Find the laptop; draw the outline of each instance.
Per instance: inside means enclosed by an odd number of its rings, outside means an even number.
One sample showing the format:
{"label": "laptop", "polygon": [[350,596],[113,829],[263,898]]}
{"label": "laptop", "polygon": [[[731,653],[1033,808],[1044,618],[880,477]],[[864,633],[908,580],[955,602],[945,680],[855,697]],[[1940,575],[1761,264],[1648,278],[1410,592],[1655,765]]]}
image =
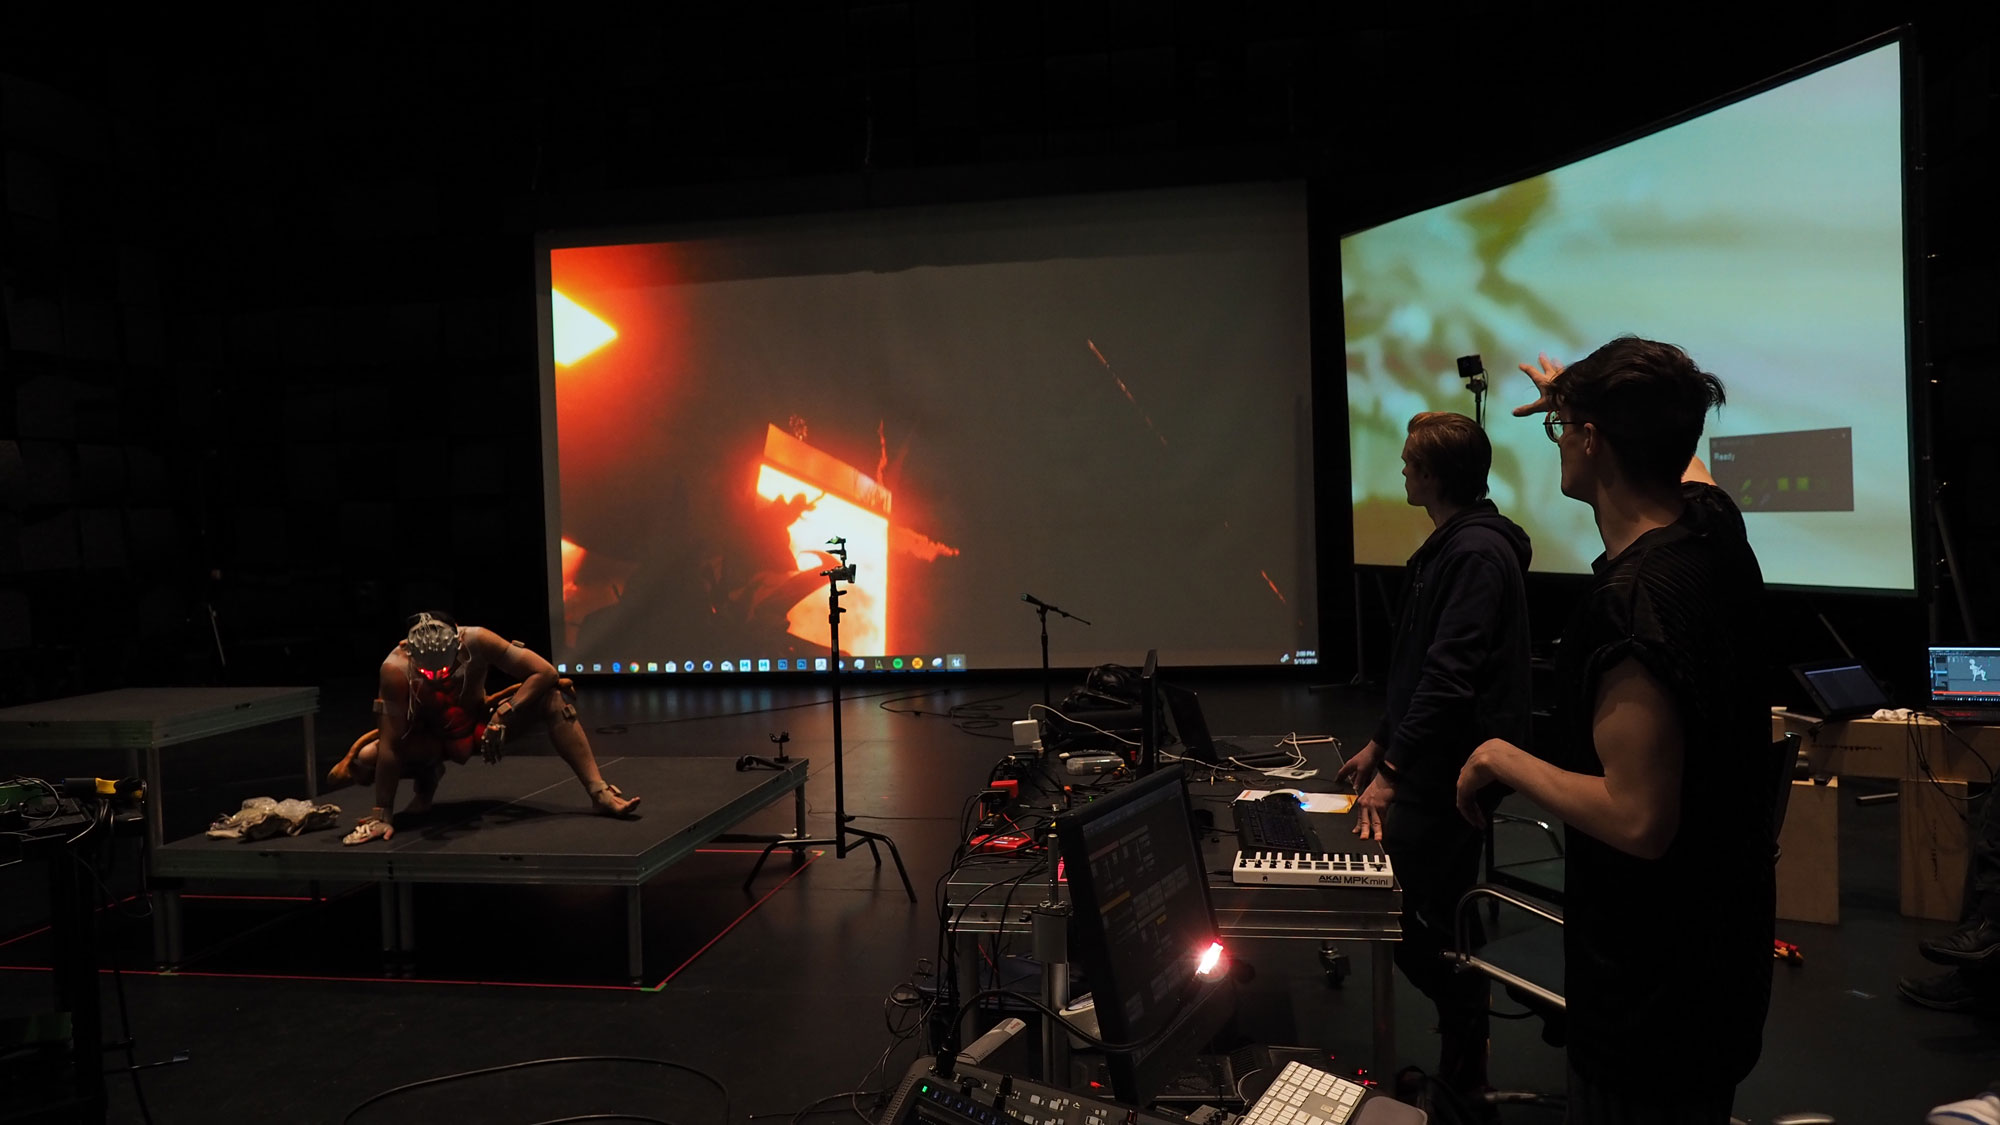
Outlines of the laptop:
{"label": "laptop", "polygon": [[1929,649],[1929,713],[1947,721],[2000,726],[2000,647],[1934,646]]}
{"label": "laptop", "polygon": [[1876,711],[1891,707],[1886,690],[1867,668],[1858,661],[1851,659],[1793,665],[1792,670],[1821,718],[1832,721],[1871,717]]}
{"label": "laptop", "polygon": [[[1177,685],[1163,682],[1159,685],[1172,726],[1172,732],[1184,749],[1186,758],[1210,765],[1219,765],[1231,761],[1247,766],[1284,765],[1295,759],[1289,752],[1269,747],[1252,748],[1213,739],[1196,691]],[[1333,768],[1338,769],[1340,759],[1336,752]]]}

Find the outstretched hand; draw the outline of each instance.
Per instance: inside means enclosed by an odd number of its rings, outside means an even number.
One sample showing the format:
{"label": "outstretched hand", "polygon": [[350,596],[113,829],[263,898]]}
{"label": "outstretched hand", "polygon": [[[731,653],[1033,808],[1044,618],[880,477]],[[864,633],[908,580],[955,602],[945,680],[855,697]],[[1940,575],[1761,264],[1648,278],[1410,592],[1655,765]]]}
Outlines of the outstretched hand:
{"label": "outstretched hand", "polygon": [[1518,367],[1533,380],[1539,395],[1533,402],[1513,408],[1512,414],[1518,418],[1540,413],[1546,413],[1554,407],[1550,397],[1550,386],[1563,369],[1563,365],[1550,359],[1546,354],[1541,353],[1536,364],[1522,363]]}
{"label": "outstretched hand", "polygon": [[394,829],[387,816],[379,817],[371,815],[360,820],[349,834],[343,838],[342,843],[348,847],[367,843],[377,839],[387,840],[393,837]]}

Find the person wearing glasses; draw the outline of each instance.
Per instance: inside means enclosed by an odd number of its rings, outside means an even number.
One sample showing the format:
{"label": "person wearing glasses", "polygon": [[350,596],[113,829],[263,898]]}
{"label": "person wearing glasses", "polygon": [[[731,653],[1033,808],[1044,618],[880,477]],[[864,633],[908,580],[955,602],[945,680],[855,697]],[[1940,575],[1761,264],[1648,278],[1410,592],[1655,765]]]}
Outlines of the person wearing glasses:
{"label": "person wearing glasses", "polygon": [[[1434,529],[1410,559],[1387,678],[1385,709],[1371,740],[1341,768],[1336,780],[1352,782],[1357,793],[1355,833],[1384,843],[1404,893],[1403,931],[1394,956],[1400,969],[1436,1005],[1440,1038],[1439,1079],[1463,1094],[1487,1088],[1489,993],[1485,977],[1455,971],[1442,955],[1454,947],[1454,917],[1458,900],[1476,883],[1483,834],[1458,816],[1454,797],[1460,768],[1474,747],[1492,736],[1525,742],[1531,716],[1530,637],[1523,576],[1532,554],[1528,535],[1487,499],[1492,443],[1473,420],[1457,413],[1425,412],[1411,418],[1402,455],[1407,503],[1425,509]],[[1480,798],[1488,811],[1503,795],[1497,788]]]}
{"label": "person wearing glasses", "polygon": [[[374,739],[357,744],[328,774],[331,785],[373,784],[375,805],[342,842],[352,846],[393,837],[392,811],[400,779],[411,776],[415,792],[405,814],[420,814],[430,809],[447,761],[463,764],[478,750],[490,762],[498,760],[504,741],[527,730],[545,729],[554,748],[575,773],[595,811],[619,817],[634,815],[640,803],[603,779],[572,701],[564,695],[556,669],[543,657],[482,627],[461,627],[444,614],[420,613],[413,619],[408,634],[381,663],[375,708],[381,724]],[[522,681],[505,699],[489,704],[486,687],[491,670]]]}
{"label": "person wearing glasses", "polygon": [[1725,1123],[1737,1088],[1757,1062],[1770,998],[1775,900],[1769,724],[1763,651],[1764,583],[1740,511],[1694,455],[1708,409],[1724,404],[1723,384],[1674,345],[1624,336],[1565,369],[1546,358],[1522,366],[1543,393],[1516,415],[1539,414],[1560,459],[1562,493],[1591,507],[1604,551],[1560,642],[1554,739],[1531,752],[1510,741],[1490,740],[1476,748],[1460,773],[1457,802],[1468,821],[1482,821],[1478,795],[1495,782],[1512,787],[1569,826],[1564,918],[1570,1123]]}

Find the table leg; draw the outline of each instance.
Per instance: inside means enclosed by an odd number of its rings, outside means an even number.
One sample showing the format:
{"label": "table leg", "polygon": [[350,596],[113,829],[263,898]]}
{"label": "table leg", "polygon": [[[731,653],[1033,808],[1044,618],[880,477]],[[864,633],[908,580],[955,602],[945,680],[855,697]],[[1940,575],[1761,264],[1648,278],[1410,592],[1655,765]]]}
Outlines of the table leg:
{"label": "table leg", "polygon": [[643,948],[642,913],[643,887],[635,884],[627,887],[627,961],[628,977],[635,985],[643,982]]}
{"label": "table leg", "polygon": [[164,795],[160,775],[160,747],[156,744],[149,744],[145,752],[145,804],[147,840],[151,848],[157,849],[163,846]]}
{"label": "table leg", "polygon": [[[144,753],[144,821],[146,836],[144,871],[154,922],[154,953],[156,963],[165,968],[176,968],[181,958],[181,930],[180,899],[177,890],[157,888],[152,870],[153,859],[163,844],[163,791],[160,779],[160,747],[154,743],[148,745]],[[128,769],[136,764],[128,753]]]}
{"label": "table leg", "polygon": [[[955,934],[953,940],[956,946],[953,957],[955,994],[952,998],[954,1013],[980,990],[978,936],[961,932]],[[961,1047],[972,1041],[963,1025],[951,1027],[951,1033],[959,1038]],[[968,1013],[967,1019],[974,1018],[972,1013]]]}
{"label": "table leg", "polygon": [[1378,940],[1369,942],[1370,948],[1373,999],[1372,1008],[1373,1032],[1373,1077],[1379,1082],[1388,1083],[1394,1075],[1396,1062],[1395,989],[1394,949],[1391,942]]}

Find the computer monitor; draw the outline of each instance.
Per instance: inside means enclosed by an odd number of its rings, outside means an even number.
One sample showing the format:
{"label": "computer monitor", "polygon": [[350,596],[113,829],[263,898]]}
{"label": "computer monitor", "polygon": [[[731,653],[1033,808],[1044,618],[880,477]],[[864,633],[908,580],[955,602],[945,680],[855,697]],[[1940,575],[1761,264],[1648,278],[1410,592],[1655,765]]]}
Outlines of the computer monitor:
{"label": "computer monitor", "polygon": [[1142,1106],[1180,1075],[1234,1014],[1234,994],[1224,971],[1208,977],[1197,974],[1203,957],[1218,941],[1205,870],[1192,826],[1183,767],[1175,765],[1153,773],[1058,820],[1058,840],[1073,907],[1074,958],[1088,979],[1102,1039],[1127,1048],[1105,1052],[1115,1097]]}
{"label": "computer monitor", "polygon": [[1930,682],[1930,699],[1933,704],[1972,705],[2000,705],[2000,648],[1964,646],[1934,646],[1929,649]]}
{"label": "computer monitor", "polygon": [[1147,652],[1140,679],[1140,746],[1138,766],[1141,773],[1152,773],[1157,766],[1163,735],[1162,711],[1158,675],[1158,655],[1155,649]]}
{"label": "computer monitor", "polygon": [[1160,690],[1165,709],[1172,725],[1172,736],[1181,745],[1183,757],[1209,765],[1220,765],[1220,758],[1196,692],[1177,684],[1162,684]]}

